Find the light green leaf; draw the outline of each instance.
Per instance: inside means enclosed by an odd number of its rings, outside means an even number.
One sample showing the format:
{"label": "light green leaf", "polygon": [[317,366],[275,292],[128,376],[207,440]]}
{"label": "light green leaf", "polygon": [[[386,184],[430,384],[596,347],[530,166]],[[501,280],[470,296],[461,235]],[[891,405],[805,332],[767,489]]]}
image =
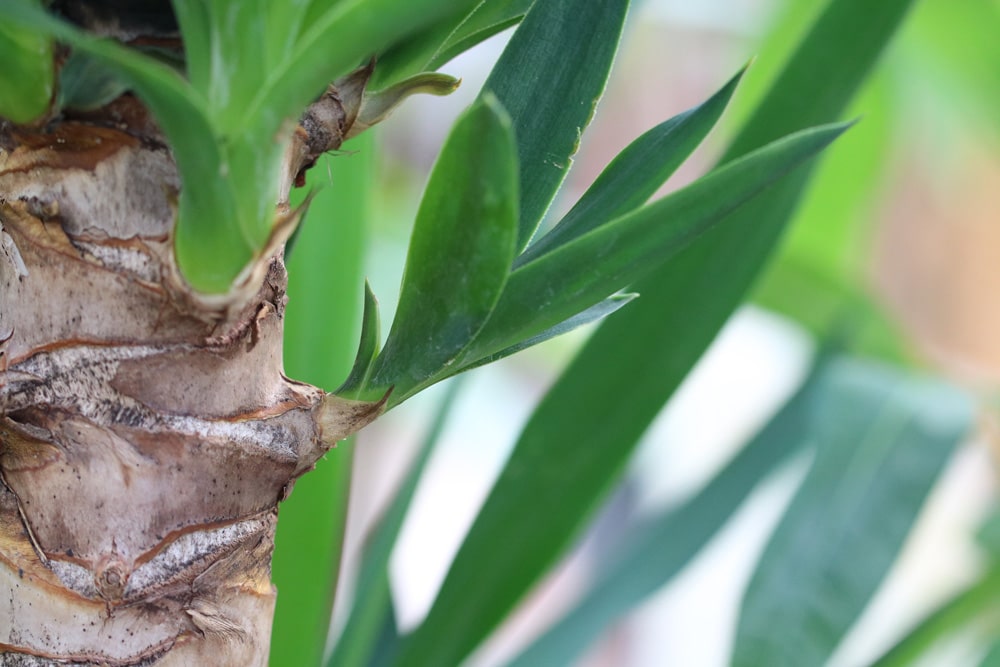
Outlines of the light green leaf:
{"label": "light green leaf", "polygon": [[[301,229],[301,242],[288,263],[288,303],[285,313],[284,359],[286,371],[294,377],[328,389],[335,388],[350,368],[358,337],[360,310],[357,295],[361,281],[366,230],[372,214],[372,192],[376,179],[375,140],[371,134],[350,141],[348,154],[324,157],[319,167],[308,174],[308,183],[317,189]],[[319,665],[325,649],[345,526],[354,443],[345,440],[318,462],[315,470],[297,480],[291,497],[281,505],[272,571],[279,592],[271,642],[271,665]]]}
{"label": "light green leaf", "polygon": [[589,123],[605,86],[620,37],[629,4],[628,0],[609,0],[602,2],[587,0],[548,0],[534,4],[524,18],[482,89],[495,94],[512,118],[517,142],[521,189],[520,225],[517,248],[523,250],[537,228],[567,172],[583,131]]}
{"label": "light green leaf", "polygon": [[832,367],[827,390],[811,429],[819,447],[815,461],[764,551],[744,597],[731,663],[735,667],[764,665],[806,667],[823,665],[866,605],[894,561],[926,497],[954,449],[973,423],[973,409],[967,397],[952,387],[870,364],[840,361]]}
{"label": "light green leaf", "polygon": [[[15,123],[25,124],[40,118],[49,110],[54,90],[54,59],[52,41],[49,36],[27,27],[0,23],[0,99],[0,118],[5,118]],[[29,0],[32,5],[38,5],[37,0]]]}
{"label": "light green leaf", "polygon": [[517,229],[517,162],[510,121],[495,99],[488,96],[481,98],[458,119],[436,163],[421,202],[409,248],[397,311],[383,351],[376,361],[369,388],[378,393],[395,386],[390,402],[397,404],[454,361],[481,329],[494,307],[506,281],[513,258]]}

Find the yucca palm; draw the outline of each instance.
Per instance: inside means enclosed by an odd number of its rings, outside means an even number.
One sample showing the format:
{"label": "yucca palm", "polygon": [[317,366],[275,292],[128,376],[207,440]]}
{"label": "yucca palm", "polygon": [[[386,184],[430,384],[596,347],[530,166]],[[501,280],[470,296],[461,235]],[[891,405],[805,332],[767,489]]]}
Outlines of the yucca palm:
{"label": "yucca palm", "polygon": [[[219,0],[38,2],[23,0],[0,5],[0,236],[0,466],[3,472],[0,589],[11,606],[0,622],[0,649],[8,664],[265,665],[275,599],[270,569],[278,505],[332,445],[428,385],[609,314],[632,299],[619,291],[673,265],[667,262],[723,218],[727,226],[698,240],[681,261],[702,266],[692,274],[711,282],[733,247],[750,250],[711,307],[685,363],[692,363],[759,268],[801,186],[804,172],[769,195],[773,221],[747,233],[730,213],[816,154],[845,128],[831,125],[780,136],[835,117],[906,9],[906,1],[881,9],[861,56],[831,85],[832,97],[788,126],[750,125],[717,169],[683,190],[649,205],[645,202],[711,129],[735,89],[739,74],[703,105],[652,129],[623,151],[575,207],[546,234],[534,238],[605,84],[629,1],[311,0],[277,3]],[[491,34],[522,23],[477,101],[458,119],[430,177],[416,221],[395,319],[382,345],[375,296],[365,293],[364,327],[354,369],[332,394],[284,376],[281,345],[286,299],[285,248],[306,208],[290,205],[290,194],[319,156],[376,123],[413,92],[448,93],[457,82],[432,70]],[[466,614],[450,648],[419,631],[400,655],[411,664],[450,664],[463,658],[496,619]],[[578,468],[581,488],[596,498],[617,467]],[[538,537],[539,548],[553,558],[575,528],[576,518]],[[532,581],[497,579],[508,608]],[[641,433],[648,410],[640,405],[633,424]],[[445,583],[443,606],[463,583]]]}

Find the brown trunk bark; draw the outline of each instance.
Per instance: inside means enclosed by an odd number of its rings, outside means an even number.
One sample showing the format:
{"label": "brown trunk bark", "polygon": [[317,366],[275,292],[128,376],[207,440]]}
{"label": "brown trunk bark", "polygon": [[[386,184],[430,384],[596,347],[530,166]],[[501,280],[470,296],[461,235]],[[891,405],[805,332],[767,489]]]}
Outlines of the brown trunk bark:
{"label": "brown trunk bark", "polygon": [[[373,418],[380,406],[342,401],[283,376],[281,356],[285,274],[280,252],[259,261],[256,284],[210,304],[189,291],[177,274],[170,241],[179,181],[171,153],[127,99],[98,123],[69,121],[43,131],[0,126],[0,562],[0,665],[266,665],[275,592],[270,582],[270,564],[278,501],[333,443]],[[293,151],[286,180],[294,178],[310,151]]]}

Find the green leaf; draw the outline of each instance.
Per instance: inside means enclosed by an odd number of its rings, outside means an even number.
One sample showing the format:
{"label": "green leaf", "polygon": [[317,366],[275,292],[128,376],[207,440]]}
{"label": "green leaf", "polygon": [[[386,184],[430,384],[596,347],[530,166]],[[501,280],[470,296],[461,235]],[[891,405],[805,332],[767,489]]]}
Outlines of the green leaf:
{"label": "green leaf", "polygon": [[[48,112],[54,90],[54,66],[52,40],[45,34],[22,26],[0,23],[0,61],[3,65],[0,71],[0,117],[19,124],[25,124],[40,118]],[[38,4],[36,0],[31,0],[32,6]]]}
{"label": "green leaf", "polygon": [[359,345],[354,364],[348,377],[335,392],[346,396],[363,386],[366,382],[379,350],[380,336],[380,319],[377,299],[366,279],[364,306],[362,318],[362,328]]}
{"label": "green leaf", "polygon": [[555,227],[527,248],[517,259],[515,266],[520,266],[608,221],[628,213],[645,203],[688,157],[713,127],[728,103],[746,68],[743,68],[723,88],[701,105],[676,116],[647,131],[616,156],[577,203]]}
{"label": "green leaf", "polygon": [[483,0],[475,9],[451,14],[447,20],[442,20],[421,32],[396,43],[378,58],[378,64],[372,80],[373,88],[380,89],[420,72],[437,69],[456,56],[506,28],[517,24],[535,0]]}
{"label": "green leaf", "polygon": [[[374,136],[367,134],[348,143],[349,154],[323,157],[319,166],[308,174],[308,183],[315,187],[324,186],[316,192],[301,228],[300,243],[288,263],[288,303],[285,313],[284,364],[289,375],[328,389],[336,387],[350,367],[358,335],[360,312],[357,295],[362,276],[366,226],[372,215],[372,195],[376,169]],[[297,480],[291,497],[281,505],[272,574],[279,592],[271,642],[271,665],[319,665],[326,642],[345,525],[354,443],[345,440],[318,463],[315,470]],[[331,303],[341,304],[333,310]]]}
{"label": "green leaf", "polygon": [[455,373],[461,372],[493,362],[512,355],[518,352],[602,319],[615,312],[640,295],[632,293],[614,295],[544,331],[519,343],[503,349],[498,352],[461,367]]}
{"label": "green leaf", "polygon": [[628,0],[609,0],[602,2],[587,0],[549,0],[535,3],[518,28],[482,89],[495,94],[512,118],[517,142],[521,189],[520,225],[517,248],[521,250],[526,246],[553,199],[567,172],[583,131],[589,123],[605,86],[620,37],[629,4]]}
{"label": "green leaf", "polygon": [[[453,563],[444,586],[459,590],[447,580],[475,582],[476,599],[442,591],[424,625],[413,631],[409,656],[428,656],[438,648],[444,664],[456,664],[558,558],[619,475],[636,442],[742,298],[779,235],[807,178],[803,169],[727,218],[725,222],[640,283],[642,298],[602,324],[538,406]],[[894,31],[910,3],[906,0],[871,3],[866,0],[834,0],[826,14],[805,38],[778,86],[765,98],[765,113],[774,123],[755,122],[740,141],[743,146],[759,147],[776,136],[837,117]],[[810,95],[814,84],[831,87],[830,94]]]}
{"label": "green leaf", "polygon": [[[384,644],[383,630],[393,618],[393,613],[388,574],[389,559],[427,463],[440,437],[461,385],[459,379],[451,384],[416,455],[385,513],[380,517],[367,537],[361,558],[361,566],[354,595],[354,600],[348,619],[332,654],[325,664],[329,667],[364,667],[372,663],[372,657],[379,651],[390,651],[395,649]],[[398,637],[389,640],[395,645],[398,641]]]}
{"label": "green leaf", "polygon": [[467,359],[474,360],[533,336],[586,309],[613,293],[646,276],[660,264],[680,251],[708,228],[796,167],[823,149],[847,128],[838,124],[803,131],[780,140],[719,168],[688,186],[638,210],[602,225],[570,240],[513,271],[487,325],[468,352]]}
{"label": "green leaf", "polygon": [[84,52],[72,52],[60,70],[59,77],[60,84],[57,97],[57,107],[81,110],[97,109],[121,95],[127,89],[121,80],[102,62]]}
{"label": "green leaf", "polygon": [[440,67],[461,53],[507,28],[517,24],[534,4],[536,0],[485,0],[450,34],[447,40],[434,54],[428,63],[429,68]]}
{"label": "green leaf", "polygon": [[384,348],[377,360],[369,387],[379,394],[392,385],[396,387],[389,401],[399,403],[442,369],[451,364],[476,335],[491,313],[506,281],[513,258],[517,227],[517,162],[509,119],[495,100],[488,96],[481,98],[458,119],[437,160],[421,202],[409,248],[397,311]]}
{"label": "green leaf", "polygon": [[927,615],[886,653],[873,663],[871,667],[907,667],[911,665],[927,664],[924,658],[938,642],[958,634],[986,635],[991,641],[1000,636],[1000,568],[994,563],[985,574]]}
{"label": "green leaf", "polygon": [[755,487],[806,442],[809,431],[809,416],[815,402],[821,401],[822,376],[828,362],[824,359],[815,366],[800,388],[754,437],[740,450],[724,468],[695,495],[676,508],[649,518],[630,532],[611,563],[600,568],[596,581],[579,602],[551,628],[511,662],[509,667],[528,667],[534,665],[570,665],[615,621],[670,580],[693,559],[744,502]]}
{"label": "green leaf", "polygon": [[954,449],[973,423],[973,409],[967,397],[952,387],[870,364],[840,361],[832,369],[828,387],[811,431],[819,446],[815,461],[764,551],[744,597],[732,658],[733,667],[768,665],[804,667],[823,665],[867,604],[894,561],[922,505]]}

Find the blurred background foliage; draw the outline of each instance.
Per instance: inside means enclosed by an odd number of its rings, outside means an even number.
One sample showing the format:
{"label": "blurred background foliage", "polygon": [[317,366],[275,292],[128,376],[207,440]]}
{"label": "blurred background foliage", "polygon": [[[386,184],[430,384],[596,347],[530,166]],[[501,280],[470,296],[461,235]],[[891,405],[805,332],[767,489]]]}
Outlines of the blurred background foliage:
{"label": "blurred background foliage", "polygon": [[[468,664],[507,664],[554,622],[554,630],[515,664],[559,664],[570,655],[584,665],[727,664],[752,665],[961,665],[996,664],[1000,601],[995,522],[985,524],[995,503],[995,392],[999,375],[1000,232],[996,224],[1000,175],[1000,3],[990,0],[917,0],[894,42],[844,115],[861,119],[822,159],[784,240],[750,296],[645,435],[623,479],[569,555],[533,592]],[[393,657],[370,648],[399,647],[396,632],[412,630],[426,613],[458,547],[534,406],[590,332],[582,330],[474,373],[457,395],[436,439],[423,438],[447,387],[426,391],[327,456],[282,508],[274,570],[280,593],[272,652],[274,665],[318,664],[350,614],[353,589],[370,596],[367,623],[351,617],[351,633],[371,643],[354,654],[338,649],[332,664],[392,664]],[[465,82],[452,98],[411,101],[383,126],[324,159],[309,175],[317,193],[291,258],[285,372],[331,391],[344,379],[357,345],[365,275],[370,279],[387,322],[393,312],[412,219],[426,175],[453,119],[473,98],[509,36],[509,30],[442,68]],[[719,129],[664,188],[671,191],[707,170],[744,123],[824,5],[820,0],[636,1],[608,89],[554,211],[566,211],[613,156],[638,132],[704,100],[752,54],[757,55]],[[389,533],[368,535],[399,487],[416,494],[379,525]],[[953,389],[912,375],[914,371],[946,378],[975,398],[975,421]],[[331,640],[322,639],[339,567],[341,579]],[[834,335],[839,351],[867,361],[827,360],[819,350]],[[427,462],[424,479],[398,486],[411,460]],[[829,60],[849,59],[855,45],[847,40],[829,48]],[[617,625],[610,620],[642,600],[646,602]],[[643,578],[643,564],[660,565]],[[648,597],[676,574],[669,588]],[[569,608],[573,622],[557,623]]]}

